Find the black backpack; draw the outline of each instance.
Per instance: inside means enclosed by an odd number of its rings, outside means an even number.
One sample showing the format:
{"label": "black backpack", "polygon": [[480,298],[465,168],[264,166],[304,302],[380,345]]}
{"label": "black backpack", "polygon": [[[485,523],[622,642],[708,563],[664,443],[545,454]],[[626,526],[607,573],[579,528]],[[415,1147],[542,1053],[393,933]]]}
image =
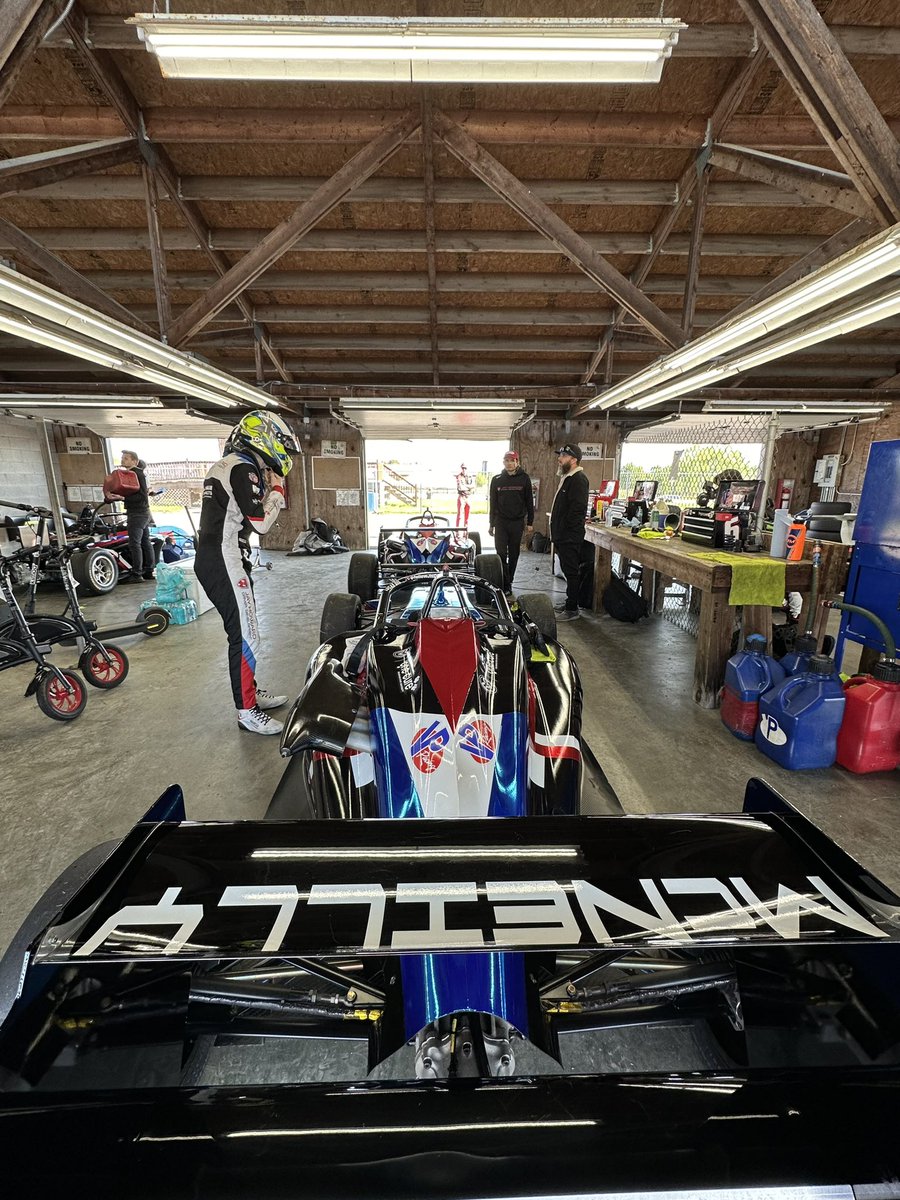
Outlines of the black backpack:
{"label": "black backpack", "polygon": [[603,594],[602,600],[603,606],[607,613],[615,619],[633,623],[648,615],[648,607],[646,601],[636,592],[631,589],[619,576],[613,575]]}

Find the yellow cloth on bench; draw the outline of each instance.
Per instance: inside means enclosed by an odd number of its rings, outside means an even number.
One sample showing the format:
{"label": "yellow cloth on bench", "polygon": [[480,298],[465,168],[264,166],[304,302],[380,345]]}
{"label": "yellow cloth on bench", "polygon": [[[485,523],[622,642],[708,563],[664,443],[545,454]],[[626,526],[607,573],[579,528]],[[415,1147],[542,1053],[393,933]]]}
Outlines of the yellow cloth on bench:
{"label": "yellow cloth on bench", "polygon": [[732,567],[732,578],[728,604],[734,606],[740,605],[780,607],[784,601],[785,591],[785,561],[758,555],[746,555],[711,551],[691,553],[690,557],[694,557],[710,562],[726,565]]}

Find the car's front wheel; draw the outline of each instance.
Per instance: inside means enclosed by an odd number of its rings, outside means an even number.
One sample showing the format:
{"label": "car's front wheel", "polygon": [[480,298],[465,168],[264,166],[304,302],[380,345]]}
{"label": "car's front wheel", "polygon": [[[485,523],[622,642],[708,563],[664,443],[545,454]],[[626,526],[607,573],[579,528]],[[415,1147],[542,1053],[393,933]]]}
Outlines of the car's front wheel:
{"label": "car's front wheel", "polygon": [[71,565],[76,581],[84,586],[87,592],[99,595],[111,592],[115,587],[119,578],[119,571],[114,556],[102,548],[93,548],[73,556]]}
{"label": "car's front wheel", "polygon": [[337,636],[360,628],[362,608],[359,596],[355,594],[332,593],[327,597],[323,609],[320,627],[320,642],[326,642]]}
{"label": "car's front wheel", "polygon": [[376,597],[378,586],[378,562],[376,556],[370,553],[358,552],[352,554],[348,568],[348,593],[357,595],[363,604]]}

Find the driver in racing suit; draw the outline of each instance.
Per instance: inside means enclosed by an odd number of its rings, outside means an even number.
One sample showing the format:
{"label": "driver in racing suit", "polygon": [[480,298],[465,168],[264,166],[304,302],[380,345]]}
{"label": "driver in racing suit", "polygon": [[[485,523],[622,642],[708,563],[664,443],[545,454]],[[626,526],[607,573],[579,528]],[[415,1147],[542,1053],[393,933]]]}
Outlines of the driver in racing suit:
{"label": "driver in racing suit", "polygon": [[228,639],[229,672],[239,728],[269,735],[280,734],[283,725],[265,713],[286,703],[288,697],[272,695],[257,686],[255,674],[259,634],[249,563],[249,534],[264,534],[274,523],[285,504],[283,480],[293,464],[289,453],[298,449],[292,433],[281,419],[265,411],[248,412],[232,431],[225,447],[225,456],[212,467],[205,481],[195,568],[198,579],[223,620]]}

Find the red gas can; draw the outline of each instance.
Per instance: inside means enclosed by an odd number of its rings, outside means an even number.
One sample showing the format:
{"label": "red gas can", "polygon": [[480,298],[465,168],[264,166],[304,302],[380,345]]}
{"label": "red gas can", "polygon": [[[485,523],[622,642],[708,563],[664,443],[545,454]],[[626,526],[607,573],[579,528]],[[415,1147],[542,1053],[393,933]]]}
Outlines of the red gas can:
{"label": "red gas can", "polygon": [[872,675],[853,676],[844,686],[846,700],[845,713],[837,741],[837,763],[856,774],[890,770],[900,766],[900,662],[883,662],[876,665]]}

